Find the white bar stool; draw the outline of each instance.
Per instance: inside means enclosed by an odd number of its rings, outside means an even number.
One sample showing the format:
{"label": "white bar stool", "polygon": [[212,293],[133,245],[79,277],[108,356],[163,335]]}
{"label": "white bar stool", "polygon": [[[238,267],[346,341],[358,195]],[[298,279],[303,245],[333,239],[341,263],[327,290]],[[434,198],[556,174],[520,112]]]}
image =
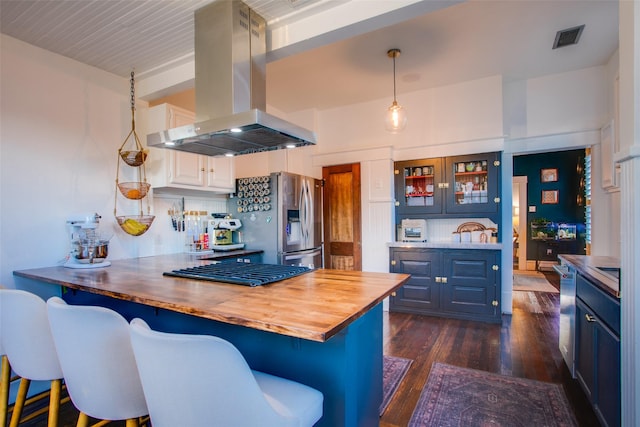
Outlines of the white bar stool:
{"label": "white bar stool", "polygon": [[153,427],[196,427],[208,425],[231,427],[261,427],[312,426],[323,416],[323,393],[303,384],[250,369],[241,353],[229,342],[218,337],[202,335],[172,334],[154,331],[140,318],[131,321],[131,339],[147,402]]}
{"label": "white bar stool", "polygon": [[[52,297],[47,302],[49,321],[53,338],[69,395],[74,405],[80,412],[77,427],[87,426],[91,417],[101,420],[126,420],[126,427],[139,426],[141,417],[147,417],[148,412],[130,340],[128,323],[121,315],[114,311],[103,307],[70,305],[60,298]],[[93,425],[104,425],[104,421]]]}
{"label": "white bar stool", "polygon": [[[10,427],[15,427],[20,423],[31,381],[51,381],[51,390],[49,396],[49,405],[48,426],[57,426],[60,406],[63,374],[59,364],[49,326],[45,302],[38,296],[32,293],[21,290],[9,289],[0,289],[0,321],[2,328],[0,334],[4,351],[13,369],[21,378],[19,389],[13,409],[10,423]],[[10,374],[3,372],[3,389],[5,382],[5,376]],[[7,394],[9,384],[7,380]],[[5,365],[3,360],[3,370]]]}

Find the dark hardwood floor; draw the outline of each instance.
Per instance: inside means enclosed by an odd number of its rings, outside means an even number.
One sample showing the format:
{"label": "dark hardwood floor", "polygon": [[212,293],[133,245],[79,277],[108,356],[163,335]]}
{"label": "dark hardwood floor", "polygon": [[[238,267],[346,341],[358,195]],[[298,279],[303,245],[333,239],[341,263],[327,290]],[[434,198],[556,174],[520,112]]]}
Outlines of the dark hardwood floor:
{"label": "dark hardwood floor", "polygon": [[[407,426],[428,376],[433,363],[437,362],[535,380],[562,384],[580,426],[600,426],[585,396],[576,381],[572,379],[558,348],[559,294],[553,293],[515,291],[512,315],[503,315],[502,324],[488,324],[479,322],[385,312],[384,327],[384,354],[412,359],[413,363],[386,411],[381,418],[380,427]],[[549,273],[547,277],[553,286],[559,289],[558,275]]]}
{"label": "dark hardwood floor", "polygon": [[[596,418],[584,394],[577,383],[571,378],[558,349],[559,294],[552,293],[515,291],[514,297],[513,315],[503,315],[502,325],[434,317],[384,312],[384,354],[412,359],[413,363],[386,411],[381,418],[380,427],[407,426],[428,376],[433,362],[438,362],[536,380],[563,384],[567,396],[580,426],[599,426]],[[76,426],[77,412],[68,404],[63,406],[60,427]],[[24,425],[29,427],[46,425],[46,414]],[[546,273],[547,279],[559,290],[558,274]],[[123,421],[109,425],[124,426]]]}

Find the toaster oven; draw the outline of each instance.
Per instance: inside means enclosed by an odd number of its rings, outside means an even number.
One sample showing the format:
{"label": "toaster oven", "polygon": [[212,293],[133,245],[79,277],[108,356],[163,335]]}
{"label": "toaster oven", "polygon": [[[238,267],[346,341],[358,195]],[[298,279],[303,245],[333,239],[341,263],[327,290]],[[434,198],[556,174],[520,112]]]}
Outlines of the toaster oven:
{"label": "toaster oven", "polygon": [[426,242],[427,238],[427,224],[426,220],[422,219],[403,219],[401,222],[401,241],[406,242]]}

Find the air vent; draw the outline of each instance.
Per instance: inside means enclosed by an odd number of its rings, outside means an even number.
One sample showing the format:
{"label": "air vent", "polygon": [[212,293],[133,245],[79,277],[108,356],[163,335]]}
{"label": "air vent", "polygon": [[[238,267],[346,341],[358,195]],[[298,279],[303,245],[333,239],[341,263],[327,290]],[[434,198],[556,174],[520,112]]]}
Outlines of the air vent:
{"label": "air vent", "polygon": [[555,39],[553,46],[553,50],[554,49],[567,46],[577,44],[585,26],[583,23],[583,25],[563,30],[557,31]]}

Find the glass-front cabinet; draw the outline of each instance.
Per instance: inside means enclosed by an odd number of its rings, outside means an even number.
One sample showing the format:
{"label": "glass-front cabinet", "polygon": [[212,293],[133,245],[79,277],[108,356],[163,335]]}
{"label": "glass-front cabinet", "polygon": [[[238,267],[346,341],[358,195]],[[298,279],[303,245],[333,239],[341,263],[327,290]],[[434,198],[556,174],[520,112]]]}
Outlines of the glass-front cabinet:
{"label": "glass-front cabinet", "polygon": [[398,206],[406,213],[420,212],[427,213],[440,213],[442,209],[443,199],[443,193],[437,190],[441,187],[442,179],[442,159],[438,158],[413,161],[397,162],[395,167],[396,181],[396,198],[399,202]]}
{"label": "glass-front cabinet", "polygon": [[482,153],[484,154],[451,157],[447,158],[446,168],[448,187],[446,212],[451,213],[471,213],[475,212],[486,213],[498,212],[499,201],[498,197],[499,163],[497,153]]}
{"label": "glass-front cabinet", "polygon": [[412,215],[449,214],[499,213],[499,153],[483,153],[471,155],[395,162],[395,170],[396,212],[402,216]]}

